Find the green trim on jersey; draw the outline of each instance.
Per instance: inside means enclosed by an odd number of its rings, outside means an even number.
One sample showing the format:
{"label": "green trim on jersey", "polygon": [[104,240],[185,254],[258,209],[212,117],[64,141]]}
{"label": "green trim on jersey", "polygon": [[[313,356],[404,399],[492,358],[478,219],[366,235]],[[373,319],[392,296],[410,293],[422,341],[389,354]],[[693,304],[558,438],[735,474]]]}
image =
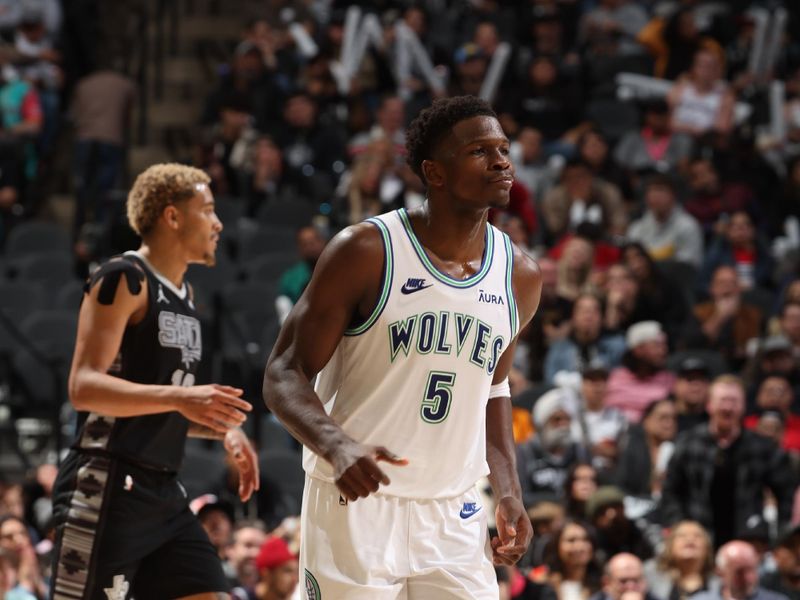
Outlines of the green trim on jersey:
{"label": "green trim on jersey", "polygon": [[511,339],[513,340],[517,333],[519,324],[518,322],[517,305],[514,297],[512,281],[513,269],[513,249],[510,238],[507,234],[503,234],[506,251],[506,293],[508,300],[509,315],[511,330]]}
{"label": "green trim on jersey", "polygon": [[482,280],[490,270],[492,264],[494,251],[494,235],[490,224],[486,223],[485,246],[481,269],[478,272],[466,279],[462,280],[455,279],[441,272],[431,263],[424,249],[417,238],[405,209],[400,209],[397,211],[405,230],[419,259],[428,272],[441,282],[453,287],[460,288],[466,288],[474,286]]}
{"label": "green trim on jersey", "polygon": [[363,323],[357,327],[345,330],[344,335],[349,336],[356,336],[365,332],[375,323],[385,307],[389,297],[394,269],[392,240],[386,225],[381,220],[372,218],[366,221],[378,227],[381,233],[384,247],[385,257],[385,269],[381,294],[376,305],[368,319]]}

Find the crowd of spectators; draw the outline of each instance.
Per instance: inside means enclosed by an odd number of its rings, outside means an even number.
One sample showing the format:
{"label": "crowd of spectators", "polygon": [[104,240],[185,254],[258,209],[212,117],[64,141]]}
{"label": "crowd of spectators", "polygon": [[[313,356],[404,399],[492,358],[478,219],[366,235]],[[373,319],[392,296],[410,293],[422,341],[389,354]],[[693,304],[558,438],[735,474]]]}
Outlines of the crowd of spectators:
{"label": "crowd of spectators", "polygon": [[[520,480],[536,536],[527,556],[514,568],[498,568],[503,598],[623,600],[758,599],[800,598],[800,231],[800,20],[791,2],[737,0],[732,2],[612,0],[306,2],[285,0],[249,20],[206,99],[191,160],[210,174],[221,214],[227,202],[242,206],[242,219],[258,222],[271,207],[304,204],[319,216],[297,232],[300,261],[279,280],[276,309],[283,318],[308,281],[326,236],[365,217],[424,202],[425,189],[405,163],[404,128],[420,109],[442,95],[488,93],[508,137],[517,173],[508,209],[492,211],[491,221],[540,262],[543,284],[540,310],[519,338],[511,380]],[[27,213],[26,196],[46,165],[66,105],[56,36],[60,17],[56,0],[19,12],[15,1],[0,2],[0,30],[15,58],[5,61],[0,89],[0,234]],[[246,511],[214,496],[193,503],[228,569],[238,599],[290,598],[297,585],[297,520],[274,501]],[[80,81],[69,96],[77,127],[74,156],[75,236],[104,224],[101,196],[120,183],[127,117],[136,89],[109,64]],[[3,484],[0,507],[0,597],[43,597],[47,577],[48,495],[53,475],[45,464],[25,485]],[[375,15],[379,35],[370,35],[368,15]],[[347,10],[361,10],[361,20],[347,18]],[[92,253],[78,243],[79,257]]]}

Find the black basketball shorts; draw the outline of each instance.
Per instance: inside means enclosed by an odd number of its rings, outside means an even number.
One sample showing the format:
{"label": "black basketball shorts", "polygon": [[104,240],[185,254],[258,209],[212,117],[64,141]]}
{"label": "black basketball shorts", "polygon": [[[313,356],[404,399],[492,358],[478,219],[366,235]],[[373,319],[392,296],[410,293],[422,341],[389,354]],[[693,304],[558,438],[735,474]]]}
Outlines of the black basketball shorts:
{"label": "black basketball shorts", "polygon": [[71,451],[60,467],[53,495],[56,532],[51,599],[56,600],[169,600],[199,593],[230,591],[220,561],[204,530],[189,509],[186,494],[174,473],[159,472],[103,455],[92,455]]}

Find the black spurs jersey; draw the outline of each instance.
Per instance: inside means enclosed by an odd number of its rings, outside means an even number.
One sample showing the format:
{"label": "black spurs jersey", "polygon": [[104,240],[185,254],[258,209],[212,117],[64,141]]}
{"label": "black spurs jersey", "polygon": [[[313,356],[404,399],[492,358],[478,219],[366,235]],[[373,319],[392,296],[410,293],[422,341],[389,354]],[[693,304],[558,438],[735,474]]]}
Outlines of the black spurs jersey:
{"label": "black spurs jersey", "polygon": [[[180,290],[157,271],[137,252],[128,252],[104,265],[107,277],[117,277],[116,284],[111,280],[111,295],[115,291],[121,276],[125,276],[132,294],[141,288],[141,281],[146,277],[148,300],[146,314],[140,322],[126,328],[118,355],[108,373],[130,381],[146,384],[190,386],[194,384],[195,376],[202,354],[201,326],[185,282]],[[101,451],[153,468],[172,471],[177,471],[181,464],[189,421],[177,411],[158,414],[123,418],[103,416],[93,412],[79,414],[77,439],[73,447],[77,449]],[[103,303],[101,287],[99,301]]]}

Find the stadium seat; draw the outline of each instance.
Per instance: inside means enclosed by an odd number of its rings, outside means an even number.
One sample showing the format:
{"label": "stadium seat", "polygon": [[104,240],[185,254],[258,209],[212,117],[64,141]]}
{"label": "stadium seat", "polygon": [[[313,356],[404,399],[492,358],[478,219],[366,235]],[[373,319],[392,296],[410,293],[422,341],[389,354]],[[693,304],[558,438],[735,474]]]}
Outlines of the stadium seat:
{"label": "stadium seat", "polygon": [[12,359],[13,368],[23,388],[22,392],[28,399],[26,410],[32,414],[43,411],[52,416],[67,398],[67,380],[75,341],[77,325],[77,313],[73,310],[40,310],[28,315],[20,324],[19,331],[26,340],[25,344],[20,343]]}
{"label": "stadium seat", "polygon": [[285,227],[294,230],[310,224],[312,219],[317,213],[317,208],[312,204],[301,200],[289,202],[283,201],[277,201],[266,203],[259,208],[257,220],[265,225],[272,227]]}
{"label": "stadium seat", "polygon": [[215,201],[215,211],[224,228],[234,228],[237,226],[239,219],[243,217],[245,213],[245,205],[243,201],[237,198],[222,196],[216,196]]}
{"label": "stadium seat", "polygon": [[[256,438],[257,447],[263,452],[273,451],[274,450],[283,451],[292,449],[295,444],[294,440],[284,426],[279,422],[270,414],[264,414],[258,420],[258,425],[259,431],[252,436]],[[248,419],[248,424],[251,420],[252,419]],[[255,419],[253,423],[255,426]]]}
{"label": "stadium seat", "polygon": [[71,254],[51,253],[38,254],[18,259],[15,270],[17,278],[21,280],[46,283],[51,290],[58,290],[64,285],[76,280],[75,267]]}
{"label": "stadium seat", "polygon": [[236,282],[225,287],[221,295],[219,322],[221,339],[220,346],[223,360],[254,368],[262,369],[270,348],[265,347],[265,333],[274,329],[277,325],[277,317],[274,308],[275,287],[262,282]]}
{"label": "stadium seat", "polygon": [[179,479],[186,489],[188,497],[192,499],[206,493],[223,479],[226,471],[225,454],[222,444],[205,445],[202,440],[189,439],[186,445],[184,459],[178,474]]}
{"label": "stadium seat", "polygon": [[296,248],[295,233],[292,229],[284,227],[266,227],[262,226],[254,229],[242,229],[238,241],[237,257],[239,262],[243,264],[257,257],[267,254],[285,251]]}
{"label": "stadium seat", "polygon": [[5,253],[8,258],[16,259],[25,256],[53,253],[71,257],[72,247],[69,236],[66,230],[58,224],[41,221],[22,222],[10,231],[5,247]]}
{"label": "stadium seat", "polygon": [[248,281],[259,282],[275,285],[279,282],[281,275],[297,261],[297,257],[294,251],[270,254],[258,257],[251,260],[243,266],[243,270],[245,277]]}
{"label": "stadium seat", "polygon": [[290,498],[296,511],[289,514],[299,514],[305,478],[302,466],[302,459],[299,451],[270,449],[259,454],[259,465],[262,476],[265,480],[279,489],[286,497]]}
{"label": "stadium seat", "polygon": [[20,280],[12,280],[10,281],[0,281],[0,309],[2,309],[10,316],[19,321],[25,316],[34,311],[45,308],[46,301],[45,294],[45,289],[42,284],[36,281]]}
{"label": "stadium seat", "polygon": [[189,266],[186,276],[186,281],[192,286],[195,305],[202,318],[214,319],[219,296],[223,288],[237,279],[238,271],[234,263],[223,253],[218,253],[217,262],[213,267],[195,264]]}
{"label": "stadium seat", "polygon": [[28,315],[45,308],[46,304],[45,290],[39,282],[13,280],[0,282],[0,339],[0,353],[12,354],[19,347],[19,340],[10,327],[17,329],[19,325]]}
{"label": "stadium seat", "polygon": [[58,309],[71,310],[77,312],[83,299],[85,282],[84,280],[74,279],[61,286],[55,295],[53,300],[52,307]]}

